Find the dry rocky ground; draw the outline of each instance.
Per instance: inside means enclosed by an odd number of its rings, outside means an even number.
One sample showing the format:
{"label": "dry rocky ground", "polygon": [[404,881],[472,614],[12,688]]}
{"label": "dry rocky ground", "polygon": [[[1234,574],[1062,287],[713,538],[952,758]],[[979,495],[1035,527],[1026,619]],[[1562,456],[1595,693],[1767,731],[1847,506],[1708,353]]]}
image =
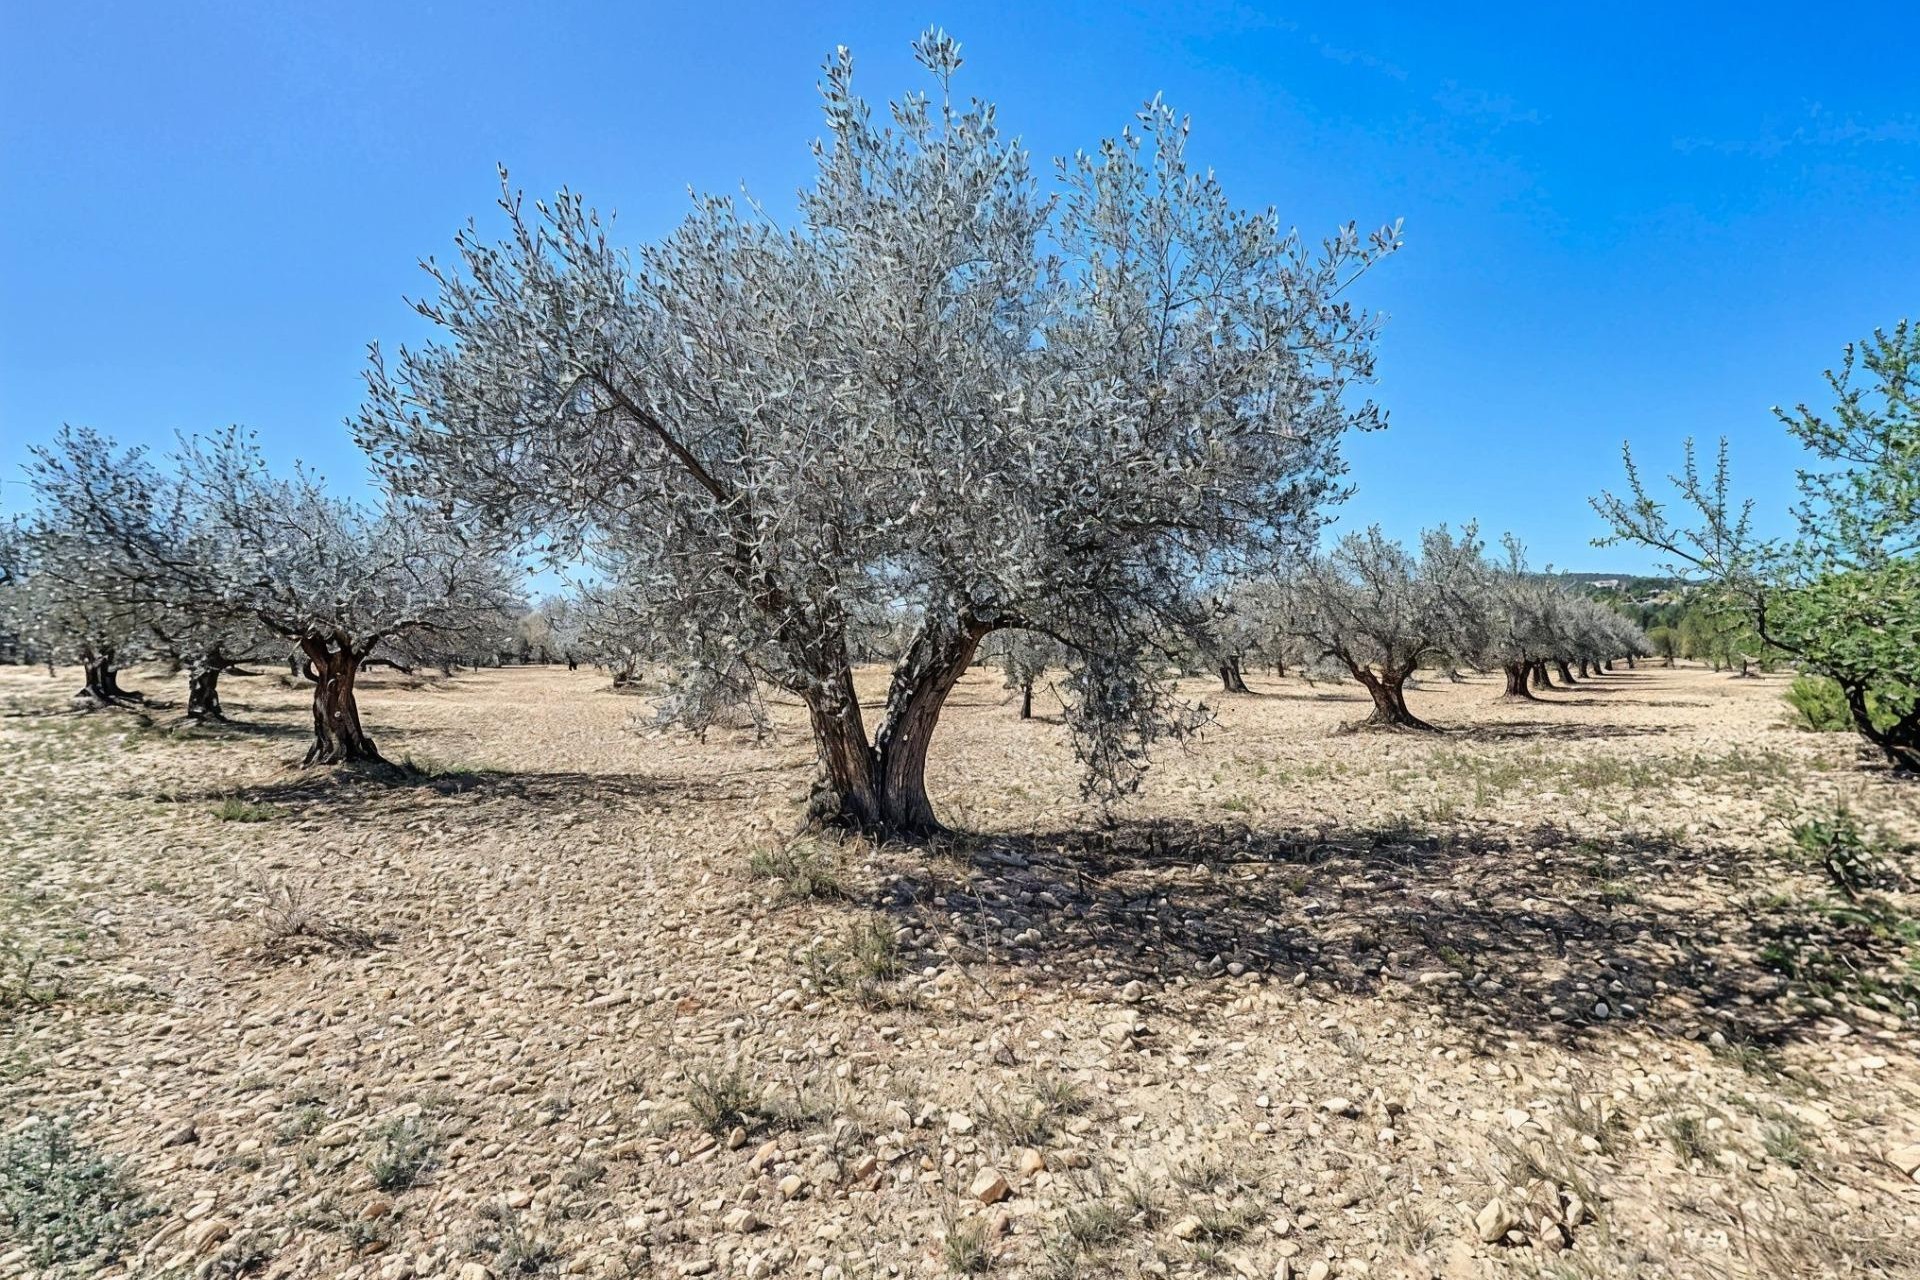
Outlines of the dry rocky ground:
{"label": "dry rocky ground", "polygon": [[[973,673],[935,744],[933,792],[946,818],[971,834],[930,851],[792,838],[810,749],[793,706],[765,739],[731,730],[702,741],[651,728],[644,698],[612,693],[601,675],[534,668],[429,681],[382,675],[366,683],[362,713],[408,780],[303,772],[304,691],[276,677],[228,681],[229,730],[182,728],[173,679],[135,676],[157,704],[145,712],[72,713],[72,673],[0,669],[0,1275],[446,1277],[803,1276],[1920,1276],[1920,788],[1858,761],[1846,736],[1811,735],[1784,726],[1780,682],[1692,670],[1619,672],[1534,705],[1504,706],[1484,679],[1428,684],[1414,708],[1451,731],[1438,737],[1335,732],[1365,709],[1352,688],[1253,677],[1256,693],[1210,697],[1218,721],[1191,750],[1170,752],[1111,825],[1079,798],[1077,775],[1057,719],[1022,722],[992,672]],[[1865,837],[1867,866],[1796,847],[1790,828],[1846,805]],[[1851,868],[1851,899],[1818,856]]]}

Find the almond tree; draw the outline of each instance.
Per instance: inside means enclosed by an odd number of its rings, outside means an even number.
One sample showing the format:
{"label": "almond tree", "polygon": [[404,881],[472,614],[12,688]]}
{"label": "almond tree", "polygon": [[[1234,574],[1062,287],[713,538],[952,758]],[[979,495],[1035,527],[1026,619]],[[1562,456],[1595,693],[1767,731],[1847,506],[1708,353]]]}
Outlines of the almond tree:
{"label": "almond tree", "polygon": [[[958,45],[933,32],[915,46],[937,89],[894,102],[884,125],[853,91],[848,53],[831,59],[822,85],[827,133],[793,227],[740,200],[707,197],[667,239],[629,253],[576,194],[532,205],[504,193],[505,241],[461,233],[456,264],[428,263],[435,290],[417,308],[440,332],[424,349],[374,354],[357,434],[398,489],[473,513],[564,556],[586,550],[630,594],[653,656],[737,688],[736,671],[786,690],[805,703],[819,761],[813,820],[915,838],[940,830],[923,778],[928,749],[948,694],[987,634],[1016,626],[1054,637],[1075,657],[1072,728],[1094,792],[1115,795],[1136,781],[1148,743],[1186,723],[1169,691],[1165,655],[1194,623],[1186,587],[1263,566],[1309,539],[1338,487],[1341,435],[1381,421],[1371,404],[1349,404],[1349,386],[1370,376],[1374,322],[1341,296],[1356,274],[1398,242],[1392,228],[1365,238],[1350,226],[1312,247],[1269,212],[1244,214],[1185,155],[1187,124],[1156,99],[1123,134],[1057,165],[1057,191],[1043,194],[1020,145],[1002,135],[992,105],[953,99]],[[872,732],[854,692],[849,621],[888,601],[903,601],[916,619]]]}
{"label": "almond tree", "polygon": [[374,507],[328,494],[320,478],[302,468],[285,478],[271,475],[252,437],[233,430],[189,443],[185,456],[189,499],[199,517],[221,531],[218,575],[232,604],[251,613],[268,631],[297,645],[313,688],[313,742],[304,761],[309,764],[377,762],[382,758],[360,720],[354,685],[361,670],[371,662],[393,661],[393,647],[423,633],[440,641],[481,633],[494,634],[518,604],[511,573],[490,544],[472,539],[419,506],[392,498]]}
{"label": "almond tree", "polygon": [[1375,705],[1364,727],[1423,731],[1434,728],[1408,710],[1403,687],[1421,662],[1448,657],[1471,645],[1482,603],[1482,546],[1470,525],[1456,538],[1445,526],[1423,532],[1418,554],[1385,536],[1377,526],[1341,538],[1326,554],[1309,558],[1286,582],[1287,601],[1280,624],[1324,657],[1337,661],[1368,691]]}

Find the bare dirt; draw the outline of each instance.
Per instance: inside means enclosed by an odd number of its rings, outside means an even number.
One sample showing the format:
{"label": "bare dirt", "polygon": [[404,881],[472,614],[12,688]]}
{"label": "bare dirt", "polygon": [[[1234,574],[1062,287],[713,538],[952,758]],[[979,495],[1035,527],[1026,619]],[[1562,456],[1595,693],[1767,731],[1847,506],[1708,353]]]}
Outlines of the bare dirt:
{"label": "bare dirt", "polygon": [[[0,1167],[4,1275],[364,1277],[1002,1275],[1006,1276],[1920,1276],[1920,1144],[1919,785],[1859,762],[1852,739],[1786,728],[1780,680],[1641,667],[1511,706],[1491,680],[1427,681],[1409,700],[1443,735],[1337,733],[1366,709],[1357,689],[1251,675],[1252,695],[1205,695],[1218,717],[1197,745],[1163,754],[1141,794],[1107,820],[1086,801],[1051,698],[1025,723],[993,672],[969,674],[936,738],[929,778],[942,817],[967,834],[928,850],[793,838],[812,763],[797,708],[776,705],[772,732],[671,733],[599,674],[535,668],[366,681],[362,717],[405,778],[303,771],[305,691],[273,676],[223,682],[231,729],[184,728],[177,707],[74,714],[75,674],[0,668],[0,1105],[9,1142],[53,1119],[120,1167],[111,1194],[60,1202],[49,1177]],[[1789,833],[1844,804],[1873,848],[1849,895]],[[85,1224],[119,1204],[118,1261],[67,1256],[23,1228],[18,1205],[38,1187],[37,1211]],[[136,672],[127,687],[183,702],[184,682]]]}

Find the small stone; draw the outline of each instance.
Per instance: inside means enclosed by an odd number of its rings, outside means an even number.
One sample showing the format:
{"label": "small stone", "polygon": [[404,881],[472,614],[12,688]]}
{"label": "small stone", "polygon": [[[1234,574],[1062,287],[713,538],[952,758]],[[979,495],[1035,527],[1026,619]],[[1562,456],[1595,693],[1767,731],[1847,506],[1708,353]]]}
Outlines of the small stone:
{"label": "small stone", "polygon": [[1313,1263],[1306,1272],[1306,1280],[1327,1280],[1331,1273],[1331,1266],[1326,1260],[1320,1260]]}
{"label": "small stone", "polygon": [[166,1148],[197,1143],[199,1139],[196,1127],[192,1122],[188,1122],[168,1134],[162,1141],[161,1145]]}
{"label": "small stone", "polygon": [[1888,1153],[1887,1159],[1890,1164],[1911,1179],[1920,1180],[1920,1143],[1913,1143],[1894,1149]]}
{"label": "small stone", "polygon": [[967,1134],[972,1132],[974,1128],[974,1123],[970,1117],[963,1113],[955,1113],[948,1116],[947,1127],[950,1132],[957,1134]]}
{"label": "small stone", "polygon": [[1020,1173],[1024,1175],[1031,1175],[1045,1170],[1047,1166],[1045,1158],[1036,1148],[1025,1148],[1020,1153],[1018,1159],[1018,1168]]}
{"label": "small stone", "polygon": [[1488,1202],[1475,1217],[1476,1232],[1483,1243],[1497,1243],[1515,1225],[1516,1219],[1501,1199],[1497,1197]]}
{"label": "small stone", "polygon": [[793,1199],[799,1196],[804,1187],[804,1180],[798,1174],[789,1174],[781,1179],[777,1185],[777,1189],[783,1198]]}
{"label": "small stone", "polygon": [[1323,1100],[1320,1105],[1321,1109],[1330,1114],[1334,1114],[1350,1117],[1358,1117],[1359,1109],[1349,1098],[1336,1096]]}
{"label": "small stone", "polygon": [[993,1204],[1005,1198],[1011,1192],[1008,1183],[998,1171],[990,1167],[980,1169],[970,1187],[970,1194],[984,1204]]}
{"label": "small stone", "polygon": [[1189,1216],[1180,1219],[1174,1223],[1170,1229],[1170,1234],[1178,1240],[1191,1240],[1197,1237],[1203,1226],[1197,1217]]}
{"label": "small stone", "polygon": [[1131,980],[1122,988],[1121,999],[1127,1003],[1132,1004],[1141,1002],[1145,995],[1145,985],[1138,980]]}
{"label": "small stone", "polygon": [[777,1158],[778,1152],[778,1143],[774,1140],[769,1140],[762,1145],[749,1160],[749,1168],[756,1172],[763,1169]]}
{"label": "small stone", "polygon": [[468,1262],[461,1267],[458,1273],[458,1280],[494,1280],[492,1271],[483,1264],[476,1262]]}
{"label": "small stone", "polygon": [[763,1224],[751,1210],[744,1208],[736,1208],[725,1215],[722,1221],[723,1227],[729,1231],[742,1234],[747,1234],[759,1230]]}
{"label": "small stone", "polygon": [[196,1223],[185,1232],[182,1238],[186,1246],[197,1253],[201,1252],[227,1238],[231,1231],[229,1224],[216,1219],[205,1219]]}
{"label": "small stone", "polygon": [[736,1126],[729,1131],[727,1138],[727,1146],[729,1150],[738,1150],[745,1146],[747,1135],[745,1128],[740,1126]]}

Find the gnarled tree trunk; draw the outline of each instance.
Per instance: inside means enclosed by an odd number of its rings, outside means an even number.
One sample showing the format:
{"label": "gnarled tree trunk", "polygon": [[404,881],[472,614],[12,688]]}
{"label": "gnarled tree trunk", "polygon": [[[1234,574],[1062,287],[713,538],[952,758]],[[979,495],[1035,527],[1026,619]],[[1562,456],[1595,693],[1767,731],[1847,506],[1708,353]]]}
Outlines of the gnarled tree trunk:
{"label": "gnarled tree trunk", "polygon": [[1224,692],[1249,692],[1248,687],[1244,680],[1241,658],[1237,655],[1224,659],[1218,667]]}
{"label": "gnarled tree trunk", "polygon": [[1033,691],[1033,681],[1028,681],[1022,685],[1022,695],[1020,711],[1020,719],[1025,720],[1032,719]]}
{"label": "gnarled tree trunk", "polygon": [[88,654],[83,656],[84,683],[82,689],[75,693],[74,701],[89,701],[104,706],[143,700],[142,695],[123,690],[117,682],[118,669],[113,652],[109,651],[103,654]]}
{"label": "gnarled tree trunk", "polygon": [[1525,662],[1511,662],[1503,664],[1505,686],[1503,697],[1510,700],[1537,700],[1528,687],[1530,664]]}
{"label": "gnarled tree trunk", "polygon": [[1436,731],[1434,727],[1411,713],[1404,699],[1404,683],[1410,672],[1387,670],[1377,674],[1366,666],[1349,661],[1347,665],[1354,676],[1368,691],[1374,703],[1373,710],[1359,727],[1424,731]]}
{"label": "gnarled tree trunk", "polygon": [[1841,681],[1841,685],[1856,731],[1871,744],[1880,749],[1889,763],[1900,769],[1920,772],[1920,703],[1909,710],[1893,724],[1883,729],[1875,725],[1868,705],[1865,685],[1852,681]]}
{"label": "gnarled tree trunk", "polygon": [[1531,662],[1529,670],[1529,683],[1533,689],[1550,689],[1554,687],[1548,675],[1545,660]]}
{"label": "gnarled tree trunk", "polygon": [[1567,661],[1563,659],[1556,659],[1555,664],[1563,684],[1571,688],[1575,683],[1575,678]]}
{"label": "gnarled tree trunk", "polygon": [[893,673],[884,719],[869,746],[849,667],[843,661],[821,689],[806,696],[820,762],[809,806],[810,822],[858,831],[880,838],[926,839],[945,830],[934,813],[923,778],[927,754],[946,699],[971,662],[980,639],[994,629],[984,624],[967,621],[929,625],[917,636]]}
{"label": "gnarled tree trunk", "polygon": [[383,757],[362,727],[357,708],[355,684],[364,656],[354,646],[309,638],[299,642],[307,660],[307,677],[314,682],[313,703],[314,740],[303,762],[308,765],[383,761]]}
{"label": "gnarled tree trunk", "polygon": [[218,691],[218,683],[223,667],[213,664],[195,664],[189,667],[187,719],[198,721],[225,721]]}

